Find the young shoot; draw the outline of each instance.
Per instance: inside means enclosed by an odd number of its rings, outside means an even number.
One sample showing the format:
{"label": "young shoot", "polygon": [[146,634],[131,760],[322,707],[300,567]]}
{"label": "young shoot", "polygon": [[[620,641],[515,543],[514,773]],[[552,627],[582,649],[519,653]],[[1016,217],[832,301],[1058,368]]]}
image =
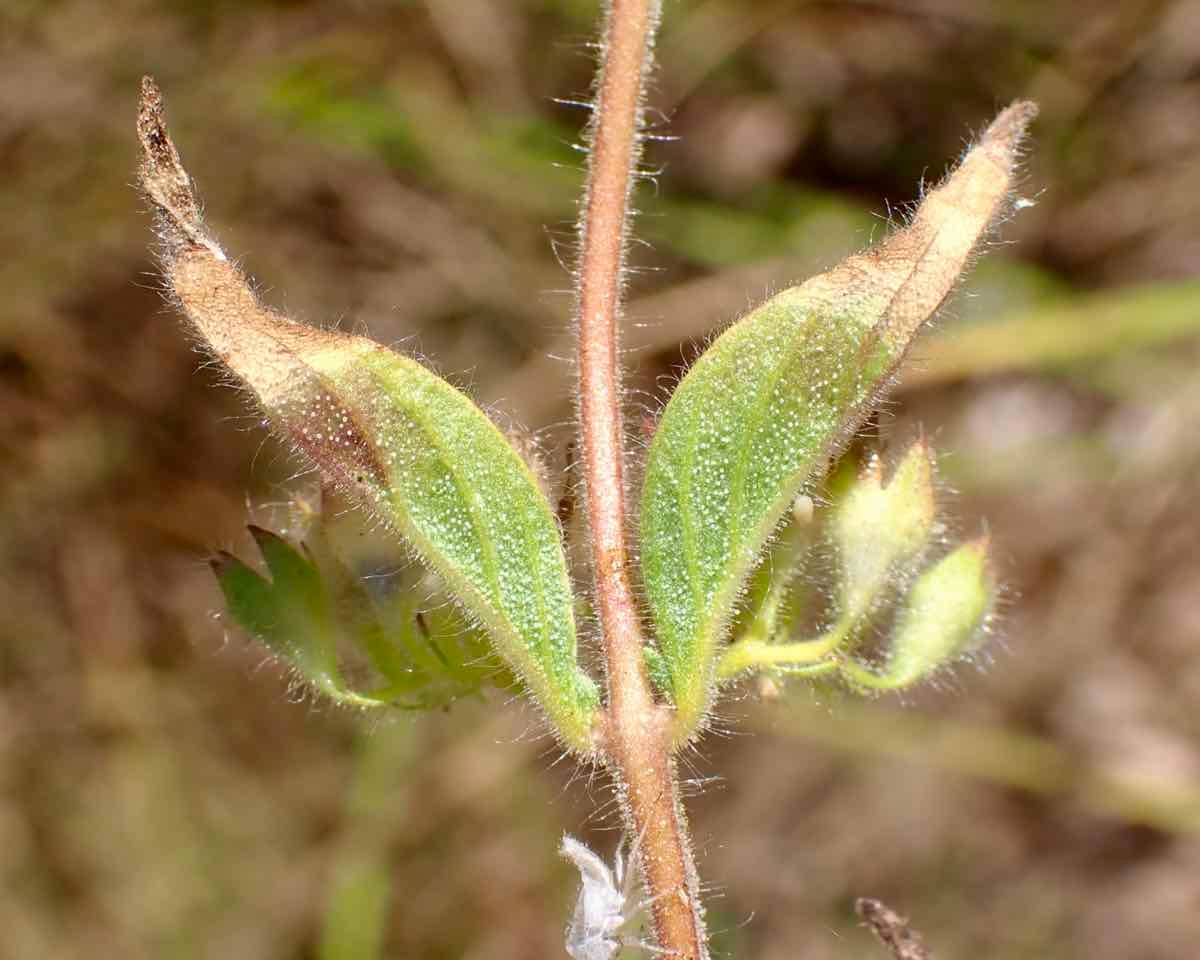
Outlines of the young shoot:
{"label": "young shoot", "polygon": [[[564,835],[560,853],[578,869],[582,884],[566,934],[566,950],[576,960],[611,960],[627,945],[684,960],[708,960],[709,950],[700,882],[675,768],[679,751],[703,735],[722,692],[743,677],[838,676],[854,691],[901,690],[971,653],[990,616],[995,593],[985,537],[958,546],[942,543],[934,496],[932,451],[921,439],[889,465],[875,459],[814,518],[811,499],[831,463],[877,406],[918,333],[941,305],[998,219],[1016,207],[1013,188],[1022,141],[1037,108],[1019,101],[1001,112],[944,182],[926,194],[908,223],[880,244],[760,304],[723,332],[676,385],[649,442],[639,491],[630,489],[618,343],[630,226],[629,198],[644,141],[644,90],[660,11],[657,0],[610,0],[603,30],[576,270],[581,507],[590,533],[587,577],[571,577],[556,508],[513,440],[464,392],[415,359],[365,338],[293,321],[265,304],[201,218],[199,196],[167,128],[163,98],[150,77],[143,82],[137,129],[141,145],[140,183],[155,215],[164,286],[197,340],[233,377],[268,424],[329,488],[353,502],[419,560],[470,628],[459,637],[403,595],[391,609],[354,586],[344,564],[311,536],[302,544],[255,529],[266,575],[228,554],[213,563],[232,615],[319,694],[357,709],[431,709],[487,687],[519,687],[569,754],[610,774],[626,835],[638,838],[626,861],[619,848],[612,866],[577,840]],[[816,637],[797,636],[792,603],[806,546],[818,542],[834,554],[831,627]],[[581,660],[576,612],[585,602],[598,620],[598,670]],[[896,625],[890,649],[864,650],[888,608]],[[789,516],[818,532],[791,540],[777,536]],[[643,907],[651,913],[650,943],[632,935]],[[636,493],[637,524],[626,498]]]}

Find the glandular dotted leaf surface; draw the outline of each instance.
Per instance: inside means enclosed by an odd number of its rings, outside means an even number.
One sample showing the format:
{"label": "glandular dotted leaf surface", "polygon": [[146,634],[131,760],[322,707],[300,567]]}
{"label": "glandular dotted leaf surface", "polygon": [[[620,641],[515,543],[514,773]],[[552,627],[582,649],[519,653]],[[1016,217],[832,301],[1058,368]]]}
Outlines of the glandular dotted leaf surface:
{"label": "glandular dotted leaf surface", "polygon": [[[362,338],[304,327],[260,310],[277,352],[271,374],[287,368],[287,378],[256,391],[274,426],[329,478],[363,502],[374,514],[401,533],[491,636],[499,652],[532,691],[568,742],[580,747],[587,745],[597,698],[593,682],[578,667],[572,595],[557,523],[526,464],[488,417],[464,394],[417,362]],[[186,307],[197,299],[186,296],[191,286],[177,265],[172,275]],[[254,366],[229,365],[256,389]],[[204,271],[233,270],[225,264],[205,260]]]}
{"label": "glandular dotted leaf surface", "polygon": [[205,346],[249,388],[274,429],[318,468],[325,478],[351,494],[410,543],[472,617],[488,632],[497,650],[541,705],[564,742],[589,752],[598,697],[594,683],[578,666],[573,600],[557,522],[531,471],[500,431],[469,398],[421,364],[364,338],[299,324],[261,305],[247,282],[203,226],[191,181],[166,130],[161,96],[148,78],[144,83],[139,128],[143,149],[141,184],[157,211],[169,287]]}
{"label": "glandular dotted leaf surface", "polygon": [[642,558],[644,579],[655,622],[657,643],[671,681],[670,693],[681,714],[698,714],[706,707],[708,669],[744,579],[758,557],[764,543],[806,481],[843,434],[848,417],[871,399],[890,363],[889,353],[874,332],[871,310],[840,311],[797,288],[768,301],[717,340],[682,381],[666,409],[651,448],[642,499]]}
{"label": "glandular dotted leaf surface", "polygon": [[322,375],[336,381],[360,414],[379,470],[358,472],[351,481],[383,517],[400,529],[497,640],[499,647],[540,699],[550,698],[574,737],[584,739],[595,703],[594,687],[577,666],[573,601],[557,524],[529,469],[493,423],[463,394],[416,362],[377,347],[356,358],[325,358]]}
{"label": "glandular dotted leaf surface", "polygon": [[720,336],[684,377],[664,411],[649,451],[641,505],[641,551],[644,587],[655,626],[659,657],[655,672],[669,677],[668,692],[676,707],[676,738],[687,738],[699,727],[714,693],[715,658],[743,583],[789,504],[877,400],[917,332],[950,292],[980,239],[1008,201],[1021,138],[1037,110],[1031,103],[1019,102],[1002,111],[952,175],[924,198],[908,225],[876,247],[764,303]]}
{"label": "glandular dotted leaf surface", "polygon": [[350,492],[405,538],[491,636],[496,648],[542,705],[561,737],[574,747],[590,751],[597,694],[593,681],[578,667],[572,595],[557,522],[531,471],[499,430],[469,398],[417,362],[364,338],[298,324],[263,306],[204,225],[194,187],[166,127],[164,102],[156,84],[144,77],[137,125],[143,153],[138,175],[144,192],[155,207],[168,286],[207,348],[250,389],[272,425],[329,480]]}

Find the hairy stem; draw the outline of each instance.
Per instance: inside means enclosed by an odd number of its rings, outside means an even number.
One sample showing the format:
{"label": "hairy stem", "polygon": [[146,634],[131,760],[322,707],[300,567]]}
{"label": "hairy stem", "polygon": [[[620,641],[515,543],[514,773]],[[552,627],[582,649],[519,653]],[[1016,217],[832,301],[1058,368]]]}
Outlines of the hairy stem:
{"label": "hairy stem", "polygon": [[617,778],[621,805],[629,828],[638,839],[640,864],[659,946],[671,957],[704,960],[708,955],[697,881],[671,753],[670,724],[666,709],[655,703],[643,662],[641,625],[631,582],[627,545],[620,373],[618,363],[618,328],[632,177],[639,158],[642,99],[659,9],[658,0],[612,0],[608,12],[593,123],[587,195],[581,226],[581,255],[578,274],[579,397],[586,502],[608,690],[608,707],[603,730],[605,752]]}

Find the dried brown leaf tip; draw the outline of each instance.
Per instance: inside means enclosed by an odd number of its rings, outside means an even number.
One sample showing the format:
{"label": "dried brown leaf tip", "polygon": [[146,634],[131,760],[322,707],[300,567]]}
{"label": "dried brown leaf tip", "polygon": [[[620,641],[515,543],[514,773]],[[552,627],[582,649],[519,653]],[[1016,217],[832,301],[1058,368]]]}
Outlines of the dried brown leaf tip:
{"label": "dried brown leaf tip", "polygon": [[889,952],[893,960],[933,960],[933,955],[919,934],[909,926],[908,920],[898,914],[881,901],[870,898],[859,898],[855,904],[855,911]]}
{"label": "dried brown leaf tip", "polygon": [[925,197],[909,224],[872,253],[884,273],[889,274],[896,285],[883,333],[895,345],[907,344],[922,324],[934,314],[968,266],[972,252],[1010,205],[1023,139],[1038,110],[1032,101],[1017,101],[999,113],[976,144],[967,152],[957,169]]}
{"label": "dried brown leaf tip", "polygon": [[178,151],[167,130],[163,96],[152,77],[144,76],[141,83],[137,128],[142,154],[138,170],[141,188],[154,205],[158,221],[160,237],[166,246],[166,256],[171,260],[181,247],[194,246],[204,247],[222,261],[225,255],[203,227],[201,211],[193,181],[184,168]]}
{"label": "dried brown leaf tip", "polygon": [[880,244],[862,254],[848,258],[831,271],[811,280],[804,286],[833,303],[859,299],[866,310],[880,309],[883,315],[877,329],[891,353],[902,355],[923,324],[934,315],[961,277],[980,242],[1010,207],[1024,137],[1038,110],[1032,101],[1017,101],[1001,112],[964,156],[959,165],[940,184],[926,194],[906,225]]}
{"label": "dried brown leaf tip", "polygon": [[352,416],[342,393],[329,387],[327,367],[384,349],[370,341],[326,331],[291,320],[261,304],[248,283],[203,226],[195,186],[166,127],[164,98],[152,78],[142,80],[137,127],[142,150],[139,173],[142,189],[154,205],[162,246],[163,266],[167,287],[208,349],[253,392],[277,429],[317,463],[327,463],[341,481],[360,476],[379,478],[383,471],[366,443],[356,417]]}
{"label": "dried brown leaf tip", "polygon": [[998,115],[989,126],[981,139],[981,146],[995,150],[999,160],[1010,172],[1021,143],[1032,121],[1038,116],[1038,106],[1032,101],[1015,101]]}

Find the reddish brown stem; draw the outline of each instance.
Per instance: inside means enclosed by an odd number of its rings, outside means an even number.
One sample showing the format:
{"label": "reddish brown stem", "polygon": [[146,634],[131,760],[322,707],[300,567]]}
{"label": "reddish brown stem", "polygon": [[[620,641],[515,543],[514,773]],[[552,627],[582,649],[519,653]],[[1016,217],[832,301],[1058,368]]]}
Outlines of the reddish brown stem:
{"label": "reddish brown stem", "polygon": [[651,902],[658,945],[672,957],[703,960],[708,957],[697,881],[671,753],[668,710],[655,703],[643,663],[641,625],[630,579],[624,479],[624,444],[618,352],[618,328],[632,177],[640,155],[641,104],[658,12],[658,0],[612,0],[608,13],[593,126],[587,197],[581,231],[582,250],[578,276],[579,394],[586,504],[608,689],[608,707],[603,732],[605,753],[615,773],[628,828],[637,836],[643,879]]}

